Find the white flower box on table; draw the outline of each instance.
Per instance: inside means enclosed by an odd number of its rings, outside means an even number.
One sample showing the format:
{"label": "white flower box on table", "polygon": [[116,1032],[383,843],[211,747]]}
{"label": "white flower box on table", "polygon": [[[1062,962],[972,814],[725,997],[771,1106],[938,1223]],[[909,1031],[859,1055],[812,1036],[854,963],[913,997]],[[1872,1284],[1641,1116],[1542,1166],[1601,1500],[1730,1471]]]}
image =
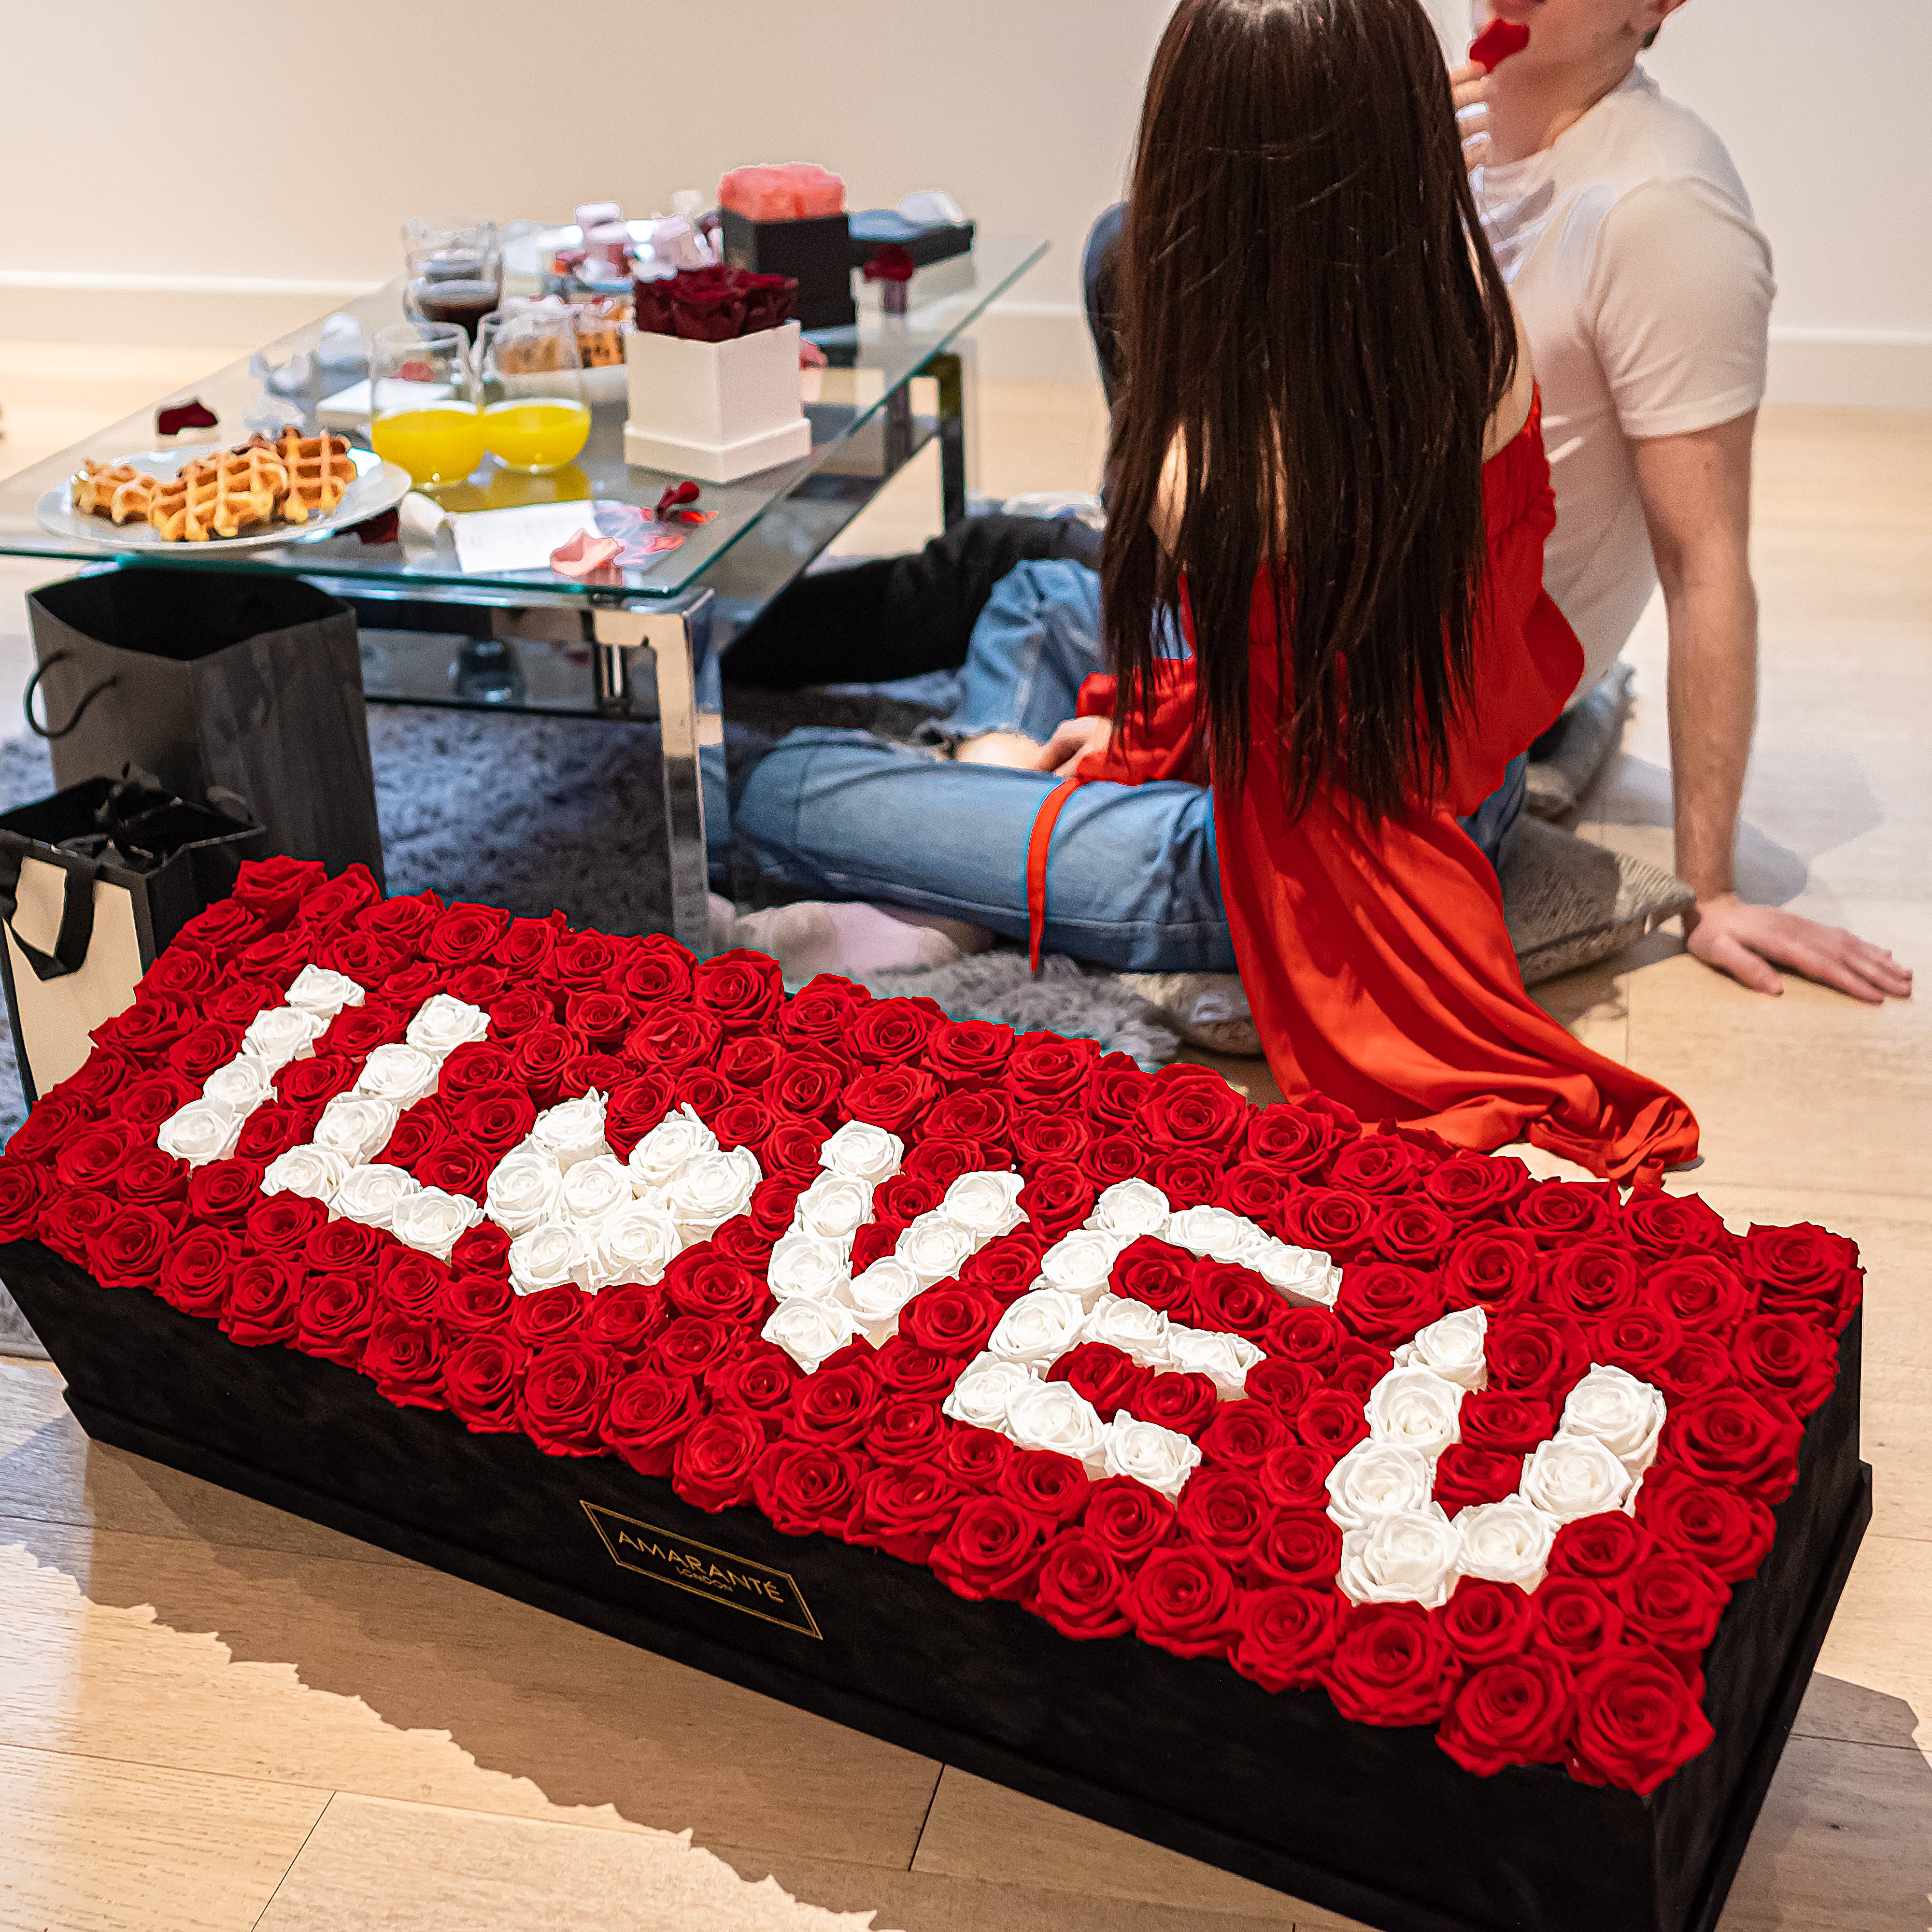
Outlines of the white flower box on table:
{"label": "white flower box on table", "polygon": [[626,461],[630,464],[724,484],[810,454],[812,433],[801,400],[799,325],[794,322],[721,342],[707,344],[640,330],[626,337],[630,414],[625,430]]}

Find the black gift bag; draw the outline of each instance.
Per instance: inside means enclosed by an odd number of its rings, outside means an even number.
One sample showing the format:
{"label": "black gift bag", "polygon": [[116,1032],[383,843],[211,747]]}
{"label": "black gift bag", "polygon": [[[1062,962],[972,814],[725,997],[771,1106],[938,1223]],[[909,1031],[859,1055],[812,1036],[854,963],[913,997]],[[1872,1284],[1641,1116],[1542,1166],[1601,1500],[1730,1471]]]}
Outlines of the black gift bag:
{"label": "black gift bag", "polygon": [[27,1103],[79,1069],[91,1052],[91,1030],[131,1004],[138,981],[182,926],[207,905],[230,895],[242,860],[266,855],[267,837],[226,794],[206,805],[185,802],[137,773],[119,781],[98,777],[0,816],[0,964]]}
{"label": "black gift bag", "polygon": [[[64,786],[132,766],[154,775],[161,786],[186,798],[204,798],[218,788],[236,794],[266,836],[268,852],[322,860],[332,874],[358,861],[384,878],[355,618],[348,605],[298,579],[234,570],[170,566],[123,568],[68,579],[33,592],[28,600],[38,668],[27,692],[28,723],[50,743],[56,782]],[[39,687],[43,717],[34,716],[34,687]]]}

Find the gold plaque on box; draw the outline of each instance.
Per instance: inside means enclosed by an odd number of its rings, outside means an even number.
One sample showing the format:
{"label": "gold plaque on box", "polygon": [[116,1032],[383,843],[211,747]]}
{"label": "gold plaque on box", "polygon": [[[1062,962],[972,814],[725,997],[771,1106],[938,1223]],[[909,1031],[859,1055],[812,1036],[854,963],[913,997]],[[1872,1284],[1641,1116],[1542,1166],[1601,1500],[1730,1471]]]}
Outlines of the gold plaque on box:
{"label": "gold plaque on box", "polygon": [[580,1499],[583,1508],[613,1560],[620,1567],[821,1641],[822,1636],[794,1579],[788,1574]]}

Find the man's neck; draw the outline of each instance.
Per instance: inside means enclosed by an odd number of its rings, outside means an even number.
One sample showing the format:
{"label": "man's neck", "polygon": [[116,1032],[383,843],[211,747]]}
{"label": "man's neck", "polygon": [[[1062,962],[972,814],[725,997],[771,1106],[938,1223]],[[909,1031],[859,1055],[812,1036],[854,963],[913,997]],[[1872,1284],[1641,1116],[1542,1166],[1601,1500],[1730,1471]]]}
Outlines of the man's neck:
{"label": "man's neck", "polygon": [[1628,76],[1634,68],[1634,57],[1622,46],[1606,49],[1600,58],[1544,70],[1513,60],[1502,65],[1492,77],[1489,96],[1491,163],[1502,166],[1520,160],[1546,149]]}

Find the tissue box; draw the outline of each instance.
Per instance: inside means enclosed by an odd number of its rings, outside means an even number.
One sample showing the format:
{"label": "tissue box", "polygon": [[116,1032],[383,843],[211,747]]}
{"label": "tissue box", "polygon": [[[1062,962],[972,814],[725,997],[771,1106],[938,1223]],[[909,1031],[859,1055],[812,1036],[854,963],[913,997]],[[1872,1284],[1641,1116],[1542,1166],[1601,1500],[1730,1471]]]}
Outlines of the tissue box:
{"label": "tissue box", "polygon": [[724,260],[732,266],[794,278],[800,284],[794,313],[804,328],[815,329],[855,325],[857,314],[851,288],[851,242],[847,214],[777,220],[755,220],[728,207],[722,211]]}
{"label": "tissue box", "polygon": [[703,343],[640,330],[626,337],[629,409],[625,432],[625,460],[632,464],[723,484],[808,454],[812,447],[812,428],[802,410],[799,358],[800,325],[794,322],[721,343]]}

